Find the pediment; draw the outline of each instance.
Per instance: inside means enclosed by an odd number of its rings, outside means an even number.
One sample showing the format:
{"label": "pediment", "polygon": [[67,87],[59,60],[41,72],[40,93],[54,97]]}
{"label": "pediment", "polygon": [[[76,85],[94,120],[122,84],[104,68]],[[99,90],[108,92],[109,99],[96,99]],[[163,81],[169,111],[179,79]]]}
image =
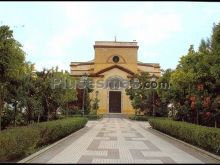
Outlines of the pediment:
{"label": "pediment", "polygon": [[115,68],[116,68],[131,75],[134,75],[135,73],[128,69],[118,65],[114,65],[109,67],[108,67],[97,72],[98,73],[93,74],[93,76],[98,76],[106,72]]}

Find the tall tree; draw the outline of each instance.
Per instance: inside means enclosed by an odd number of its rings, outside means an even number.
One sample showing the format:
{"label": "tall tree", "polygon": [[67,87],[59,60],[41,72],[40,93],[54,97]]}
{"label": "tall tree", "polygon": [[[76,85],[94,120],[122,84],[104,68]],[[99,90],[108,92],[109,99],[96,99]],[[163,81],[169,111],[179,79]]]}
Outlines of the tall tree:
{"label": "tall tree", "polygon": [[44,69],[42,72],[38,72],[40,87],[41,85],[40,90],[44,112],[43,115],[45,118],[43,119],[49,120],[56,117],[56,113],[58,109],[59,108],[63,108],[67,103],[75,100],[76,98],[76,90],[69,85],[68,84],[72,82],[74,82],[74,78],[71,77],[68,72],[66,72],[58,71],[58,68],[56,69],[53,68],[48,70]]}
{"label": "tall tree", "polygon": [[[6,98],[5,95],[10,87],[10,83],[8,83],[12,80],[19,79],[20,76],[22,72],[23,64],[24,66],[25,55],[24,51],[22,49],[22,45],[17,41],[13,38],[13,31],[8,28],[10,27],[5,25],[0,27],[0,91],[0,119],[1,121],[2,111]],[[0,128],[1,130],[1,125]]]}
{"label": "tall tree", "polygon": [[218,25],[215,25],[214,23],[213,30],[211,38],[211,57],[210,55],[211,65],[210,70],[212,75],[215,77],[216,81],[216,90],[219,96],[220,92],[220,21]]}
{"label": "tall tree", "polygon": [[142,72],[139,74],[135,74],[133,78],[131,78],[131,85],[130,87],[126,89],[126,94],[129,95],[130,100],[133,107],[136,111],[137,114],[137,110],[140,110],[141,112],[148,113],[152,114],[153,110],[157,96],[156,89],[153,89],[151,85],[151,77],[149,73],[147,72]]}

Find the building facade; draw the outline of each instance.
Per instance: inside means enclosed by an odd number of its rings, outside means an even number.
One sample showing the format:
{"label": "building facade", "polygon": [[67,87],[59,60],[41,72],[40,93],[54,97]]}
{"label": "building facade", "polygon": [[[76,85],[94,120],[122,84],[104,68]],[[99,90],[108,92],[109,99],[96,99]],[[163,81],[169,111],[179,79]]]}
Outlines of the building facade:
{"label": "building facade", "polygon": [[135,112],[132,106],[129,98],[126,94],[125,89],[122,84],[124,83],[123,81],[129,80],[134,74],[142,72],[148,72],[152,75],[159,77],[160,75],[160,65],[157,63],[145,63],[138,61],[138,47],[137,42],[129,42],[107,41],[96,41],[94,47],[95,55],[94,60],[85,62],[71,62],[70,67],[71,75],[75,77],[80,77],[86,74],[93,79],[96,84],[93,93],[91,93],[91,98],[94,98],[98,92],[99,106],[98,113],[101,114],[117,113],[124,114],[134,114]]}

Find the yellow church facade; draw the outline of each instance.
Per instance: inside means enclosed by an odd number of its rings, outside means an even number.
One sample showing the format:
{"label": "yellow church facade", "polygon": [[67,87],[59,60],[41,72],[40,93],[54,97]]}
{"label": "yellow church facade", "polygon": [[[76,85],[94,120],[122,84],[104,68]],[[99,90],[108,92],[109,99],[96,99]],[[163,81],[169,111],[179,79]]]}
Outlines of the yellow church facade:
{"label": "yellow church facade", "polygon": [[137,42],[129,42],[107,41],[96,41],[94,47],[95,57],[94,55],[94,60],[85,62],[71,62],[70,67],[72,77],[80,77],[86,74],[93,79],[93,82],[104,82],[108,85],[103,88],[103,85],[97,86],[96,85],[90,97],[93,99],[96,95],[97,92],[98,94],[97,96],[100,101],[99,104],[98,114],[121,114],[128,115],[136,113],[132,107],[131,102],[128,96],[126,95],[125,88],[116,88],[111,86],[111,82],[118,82],[114,80],[119,80],[120,83],[123,80],[129,80],[134,74],[142,72],[148,72],[152,75],[159,77],[160,75],[160,65],[157,63],[145,63],[138,61],[138,47]]}

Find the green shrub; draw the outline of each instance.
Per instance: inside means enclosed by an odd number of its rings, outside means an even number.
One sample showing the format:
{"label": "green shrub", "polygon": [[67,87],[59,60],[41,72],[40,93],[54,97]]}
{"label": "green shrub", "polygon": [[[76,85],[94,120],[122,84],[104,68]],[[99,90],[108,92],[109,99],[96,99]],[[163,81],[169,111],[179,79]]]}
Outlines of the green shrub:
{"label": "green shrub", "polygon": [[220,155],[220,130],[219,128],[215,128],[197,125],[189,123],[179,121],[175,121],[167,119],[162,118],[164,119],[154,118],[156,119],[151,118],[149,121],[150,125],[155,129],[170,135],[184,141],[200,147],[204,149],[217,154]]}
{"label": "green shrub", "polygon": [[38,129],[40,129],[40,138],[38,142],[38,146],[47,145],[45,144],[51,143],[59,139],[64,137],[69,134],[76,131],[85,126],[87,119],[85,118],[78,117],[76,118],[66,118],[64,119],[47,122],[39,123],[41,124],[34,126]]}
{"label": "green shrub", "polygon": [[39,130],[35,129],[32,129],[32,127],[21,127],[19,128],[15,128],[7,130],[2,131],[2,132],[0,135],[0,147],[1,145],[0,154],[0,160],[13,160],[20,157],[25,156],[31,153],[36,146],[37,142],[39,138]]}
{"label": "green shrub", "polygon": [[133,120],[142,121],[148,121],[148,116],[140,115],[133,115],[129,116],[129,119]]}
{"label": "green shrub", "polygon": [[102,115],[86,115],[85,117],[89,120],[97,120],[102,118]]}
{"label": "green shrub", "polygon": [[34,124],[26,127],[22,127],[5,130],[0,134],[0,160],[2,161],[13,160],[24,157],[31,154],[38,148],[44,145],[46,145],[54,142],[78,130],[83,127],[84,127],[87,122],[88,118],[82,118],[78,117],[80,118],[67,118],[53,121],[38,123],[40,124]]}
{"label": "green shrub", "polygon": [[[104,116],[100,115],[94,115],[88,114],[90,115],[85,115],[83,116],[89,120],[97,120],[102,118]],[[82,117],[82,115],[73,115],[73,117]]]}

